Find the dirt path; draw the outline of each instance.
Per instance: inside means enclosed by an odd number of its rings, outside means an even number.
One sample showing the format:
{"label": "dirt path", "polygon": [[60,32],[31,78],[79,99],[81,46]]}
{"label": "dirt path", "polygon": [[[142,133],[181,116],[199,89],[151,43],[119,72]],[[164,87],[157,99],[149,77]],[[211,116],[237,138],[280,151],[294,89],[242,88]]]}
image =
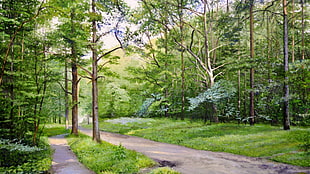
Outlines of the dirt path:
{"label": "dirt path", "polygon": [[[105,132],[101,132],[101,139],[116,145],[122,144],[126,148],[140,152],[157,161],[164,166],[170,166],[183,174],[275,174],[279,173],[283,174],[300,173],[298,174],[305,173],[310,174],[310,168],[305,168],[283,164],[257,158],[254,158],[224,153],[196,150],[176,145],[156,142],[136,137]],[[92,131],[87,129],[83,129],[80,131],[92,137]]]}
{"label": "dirt path", "polygon": [[70,149],[65,138],[64,139],[64,135],[60,135],[52,137],[49,138],[49,142],[52,147],[55,151],[53,155],[52,169],[51,173],[56,174],[95,174],[95,173],[89,170],[84,166],[80,163],[75,155]]}

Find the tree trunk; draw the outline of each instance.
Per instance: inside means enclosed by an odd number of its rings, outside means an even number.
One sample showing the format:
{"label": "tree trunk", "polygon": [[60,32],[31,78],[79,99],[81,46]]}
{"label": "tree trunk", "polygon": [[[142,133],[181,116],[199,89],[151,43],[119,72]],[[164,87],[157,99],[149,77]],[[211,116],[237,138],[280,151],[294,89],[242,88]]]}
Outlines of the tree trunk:
{"label": "tree trunk", "polygon": [[184,58],[184,51],[182,50],[181,54],[182,74],[181,73],[182,82],[181,86],[182,90],[182,101],[181,116],[181,120],[184,120],[185,114],[185,73]]}
{"label": "tree trunk", "polygon": [[[165,87],[164,93],[165,99],[164,107],[165,111],[164,112],[164,116],[166,117],[170,116],[168,114],[169,106],[168,102],[169,92],[169,87]],[[164,48],[165,50],[165,54],[167,57],[168,53],[168,31],[165,27],[164,31],[165,41],[164,40],[165,44]],[[166,61],[165,64],[165,71],[168,71],[168,61]],[[165,73],[165,83],[168,83],[168,76],[166,72]],[[165,21],[165,23],[169,23],[167,22]]]}
{"label": "tree trunk", "polygon": [[[71,66],[72,72],[72,129],[71,134],[79,135],[78,134],[78,82],[78,72],[76,62],[77,64],[76,42],[72,40],[71,43],[71,50],[72,62]],[[75,9],[73,8],[71,12],[71,32],[74,33],[75,33],[74,19],[75,17]]]}
{"label": "tree trunk", "polygon": [[[9,88],[9,92],[11,101],[10,103],[11,107],[10,112],[10,120],[8,121],[12,122],[9,124],[10,132],[10,136],[14,137],[12,136],[16,133],[14,133],[15,117],[14,102],[15,98],[14,83],[14,75],[9,75],[9,83],[10,81]],[[10,69],[10,73],[14,74],[14,42],[12,45],[11,52],[11,56]]]}
{"label": "tree trunk", "polygon": [[69,129],[69,102],[68,89],[69,91],[68,86],[68,64],[66,59],[65,64],[65,125],[66,129]]}
{"label": "tree trunk", "polygon": [[72,106],[72,129],[71,133],[77,135],[78,135],[78,75],[76,63],[72,62]]}
{"label": "tree trunk", "polygon": [[[97,34],[96,21],[95,18],[92,22],[92,45],[93,43],[92,50],[92,107],[93,127],[93,140],[94,140],[99,143],[101,142],[100,137],[99,125],[98,120],[99,116],[98,111],[98,91],[97,82],[98,76],[97,78],[98,69],[97,71],[98,65],[97,66],[98,60],[98,58],[96,46]],[[96,11],[95,0],[92,0],[92,11],[95,15]]]}
{"label": "tree trunk", "polygon": [[[185,114],[185,72],[184,55],[184,51],[185,51],[182,47],[181,50],[181,54],[180,52],[181,60],[181,96],[182,101],[181,114],[181,120],[184,120]],[[181,0],[179,6],[179,10],[180,34],[180,42],[183,46],[184,39],[183,28],[184,30],[183,17],[183,0]]]}
{"label": "tree trunk", "polygon": [[284,97],[283,106],[283,126],[284,130],[288,130],[290,129],[289,112],[289,89],[288,78],[287,74],[289,69],[288,58],[288,28],[287,9],[287,1],[285,0],[283,0],[283,39],[284,47],[283,45],[284,59],[284,84],[284,88],[283,90],[284,94],[283,99]]}
{"label": "tree trunk", "polygon": [[302,46],[301,44],[302,51],[302,55],[301,59],[304,60],[305,58],[305,38],[304,40],[305,36],[305,21],[304,17],[305,19],[304,10],[304,0],[301,0],[301,4],[302,16],[302,44],[301,42]]}
{"label": "tree trunk", "polygon": [[229,0],[227,0],[226,3],[226,11],[228,14],[229,10]]}
{"label": "tree trunk", "polygon": [[294,63],[295,59],[295,28],[294,30],[295,24],[295,13],[294,9],[295,5],[295,1],[293,0],[292,1],[292,63]]}
{"label": "tree trunk", "polygon": [[[251,88],[250,95],[250,125],[254,125],[255,120],[254,104],[254,69],[255,68],[251,67],[250,72],[250,90]],[[253,13],[254,1],[252,0],[250,6],[250,55],[251,59],[254,59],[254,20]]]}

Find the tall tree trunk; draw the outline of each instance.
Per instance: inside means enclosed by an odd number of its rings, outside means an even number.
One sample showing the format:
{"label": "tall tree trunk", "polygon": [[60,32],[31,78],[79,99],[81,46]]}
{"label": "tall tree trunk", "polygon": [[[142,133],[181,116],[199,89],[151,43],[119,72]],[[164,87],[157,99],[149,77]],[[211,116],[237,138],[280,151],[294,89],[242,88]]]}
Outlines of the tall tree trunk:
{"label": "tall tree trunk", "polygon": [[305,38],[304,40],[305,36],[305,21],[304,17],[305,19],[304,10],[304,0],[301,0],[301,4],[302,16],[302,44],[301,42],[302,46],[301,44],[302,51],[302,55],[301,59],[304,60],[305,58]]}
{"label": "tall tree trunk", "polygon": [[66,59],[65,64],[65,125],[66,129],[69,129],[69,100],[68,89],[69,91],[68,86],[68,64]]}
{"label": "tall tree trunk", "polygon": [[284,94],[283,109],[283,126],[284,130],[288,130],[290,129],[289,112],[289,89],[288,78],[287,74],[289,69],[288,58],[288,28],[287,9],[287,1],[285,0],[283,0],[283,43],[284,61],[284,86],[283,90]]}
{"label": "tall tree trunk", "polygon": [[11,98],[10,105],[11,106],[10,113],[10,120],[8,121],[12,122],[9,124],[10,131],[10,135],[12,138],[16,138],[12,136],[15,134],[14,132],[15,118],[14,102],[15,98],[14,83],[14,75],[13,77],[14,69],[14,44],[13,42],[11,50],[11,54],[10,71],[11,75],[9,75],[9,86],[10,100]]}
{"label": "tall tree trunk", "polygon": [[[241,71],[239,67],[237,74],[238,74],[238,108],[239,118],[241,118]],[[237,52],[238,56],[238,60],[239,62],[241,58],[240,53],[241,43],[239,39],[238,44],[238,54]],[[238,29],[240,26],[240,18],[238,14]],[[241,32],[238,32],[238,36],[241,37]],[[240,119],[239,122],[240,124]]]}
{"label": "tall tree trunk", "polygon": [[228,14],[229,10],[229,0],[226,0],[226,11]]}
{"label": "tall tree trunk", "polygon": [[78,75],[76,63],[72,62],[72,95],[72,125],[72,129],[71,133],[77,135],[78,135]]}
{"label": "tall tree trunk", "polygon": [[[78,82],[79,84],[78,79],[77,60],[76,45],[75,41],[71,41],[71,50],[72,62],[71,66],[72,72],[72,111],[72,129],[71,134],[79,135],[78,134]],[[72,9],[71,14],[71,32],[74,33],[75,33],[74,19],[75,17],[75,9]]]}
{"label": "tall tree trunk", "polygon": [[295,8],[294,10],[295,5],[295,1],[293,0],[292,1],[292,61],[294,64],[295,58],[295,10],[294,12]]}
{"label": "tall tree trunk", "polygon": [[[92,107],[93,127],[93,140],[94,140],[99,143],[101,142],[100,137],[99,125],[98,120],[99,116],[98,111],[98,90],[97,83],[98,75],[97,77],[98,69],[97,71],[98,65],[97,66],[98,60],[98,56],[96,46],[97,34],[96,21],[95,18],[92,22],[92,66]],[[95,15],[96,12],[96,9],[95,0],[92,0],[92,11]]]}
{"label": "tall tree trunk", "polygon": [[182,101],[181,116],[181,120],[184,120],[185,114],[185,72],[184,57],[184,52],[182,49],[181,56],[181,62],[182,66],[181,64],[182,71],[181,69],[182,73],[181,75],[182,81],[181,85],[182,91]]}
{"label": "tall tree trunk", "polygon": [[[251,67],[250,72],[250,89],[251,87],[250,96],[250,125],[254,125],[255,120],[254,103],[254,69],[255,68]],[[251,59],[254,59],[254,21],[253,12],[254,2],[255,1],[251,0],[250,9],[250,55]]]}
{"label": "tall tree trunk", "polygon": [[[243,113],[243,117],[247,117],[248,113],[247,110],[248,106],[247,108],[247,103],[248,99],[246,98],[248,98],[246,92],[244,92],[243,97],[243,108],[244,112]],[[244,71],[244,77],[243,81],[244,79],[243,84],[244,82],[243,86],[246,91],[247,88],[247,80],[248,82],[247,77],[247,73],[248,72]]]}
{"label": "tall tree trunk", "polygon": [[[168,102],[169,92],[169,87],[165,87],[164,94],[165,98],[164,109],[165,109],[164,114],[165,117],[168,117],[169,103],[168,105],[169,100]],[[164,32],[165,39],[164,43],[165,45],[164,44],[165,54],[167,57],[168,53],[168,31],[165,27]],[[168,61],[169,60],[165,61],[165,83],[168,83],[168,76],[166,72],[168,71]],[[168,22],[164,22],[168,24]]]}
{"label": "tall tree trunk", "polygon": [[[181,116],[181,120],[184,120],[185,114],[185,70],[184,57],[184,53],[185,51],[182,47],[181,50],[181,83],[181,97],[182,101]],[[180,42],[183,46],[184,39],[184,35],[183,30],[184,30],[183,17],[183,0],[181,0],[179,6],[179,11],[180,33]]]}

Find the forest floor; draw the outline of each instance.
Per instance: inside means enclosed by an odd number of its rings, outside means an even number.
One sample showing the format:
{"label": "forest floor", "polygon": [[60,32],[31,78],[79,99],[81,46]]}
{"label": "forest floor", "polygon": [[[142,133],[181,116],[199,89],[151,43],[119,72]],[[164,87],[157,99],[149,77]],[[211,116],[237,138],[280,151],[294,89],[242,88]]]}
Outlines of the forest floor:
{"label": "forest floor", "polygon": [[95,174],[95,173],[87,169],[85,166],[80,163],[74,153],[70,150],[70,146],[67,144],[67,140],[64,137],[64,135],[58,135],[49,138],[49,142],[52,147],[55,151],[53,155],[52,168],[50,172],[53,174]]}
{"label": "forest floor", "polygon": [[[121,145],[128,149],[134,150],[143,154],[158,162],[162,166],[168,166],[183,174],[203,174],[207,173],[222,174],[269,174],[282,173],[280,174],[303,173],[310,174],[310,168],[299,167],[270,161],[265,159],[249,157],[220,152],[214,152],[190,149],[182,146],[175,145],[157,142],[137,137],[105,132],[101,132],[101,139],[115,145]],[[92,130],[88,129],[81,129],[80,131],[92,137]]]}

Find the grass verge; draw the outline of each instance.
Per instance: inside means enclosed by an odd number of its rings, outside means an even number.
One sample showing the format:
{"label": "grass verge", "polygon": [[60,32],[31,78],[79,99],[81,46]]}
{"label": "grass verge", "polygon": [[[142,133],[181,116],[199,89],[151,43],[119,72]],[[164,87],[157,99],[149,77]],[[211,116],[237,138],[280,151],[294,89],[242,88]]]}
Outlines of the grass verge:
{"label": "grass verge", "polygon": [[254,126],[230,124],[225,124],[205,125],[199,122],[179,121],[168,119],[148,119],[148,121],[141,121],[141,119],[135,119],[123,118],[127,121],[123,121],[121,119],[105,121],[100,123],[101,130],[137,136],[156,141],[181,145],[195,149],[215,151],[225,152],[254,157],[261,157],[284,163],[295,165],[308,167],[310,166],[309,159],[310,153],[308,152],[310,143],[310,128],[298,128],[294,127],[289,131],[284,131],[279,127],[258,124]]}
{"label": "grass verge", "polygon": [[106,142],[99,144],[95,142],[88,136],[81,134],[78,137],[71,135],[67,137],[68,142],[70,146],[73,151],[77,156],[82,163],[90,169],[97,173],[107,174],[122,173],[135,173],[139,172],[143,168],[147,168],[155,165],[155,162],[143,155],[134,151],[125,149],[122,145],[116,146]]}

